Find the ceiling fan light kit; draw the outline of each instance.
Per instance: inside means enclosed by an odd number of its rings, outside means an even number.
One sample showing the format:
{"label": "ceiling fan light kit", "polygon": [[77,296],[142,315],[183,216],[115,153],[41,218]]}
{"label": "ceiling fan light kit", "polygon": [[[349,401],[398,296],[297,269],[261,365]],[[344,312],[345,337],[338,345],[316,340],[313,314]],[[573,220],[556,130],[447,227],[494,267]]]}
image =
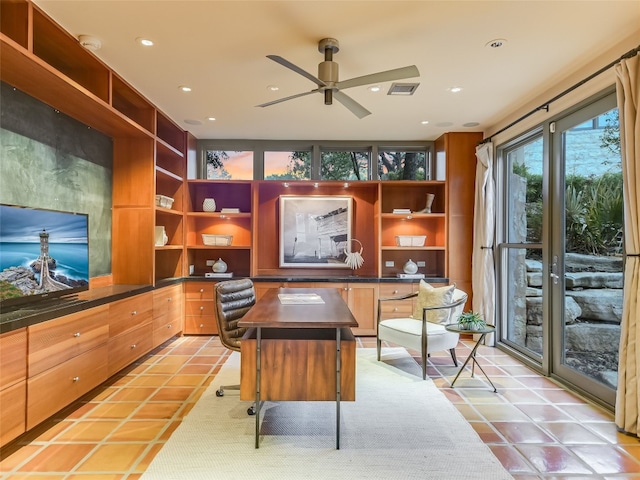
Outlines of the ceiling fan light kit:
{"label": "ceiling fan light kit", "polygon": [[337,40],[332,38],[324,38],[318,42],[318,50],[324,54],[324,61],[318,65],[318,76],[316,77],[280,56],[268,54],[268,58],[310,80],[318,87],[312,90],[258,105],[260,107],[265,107],[314,93],[323,93],[325,105],[332,105],[334,98],[360,119],[372,113],[340,90],[350,88],[415,77],[419,77],[419,71],[415,65],[380,72],[350,79],[343,81],[339,81],[339,65],[333,61],[333,55],[339,51],[339,44]]}

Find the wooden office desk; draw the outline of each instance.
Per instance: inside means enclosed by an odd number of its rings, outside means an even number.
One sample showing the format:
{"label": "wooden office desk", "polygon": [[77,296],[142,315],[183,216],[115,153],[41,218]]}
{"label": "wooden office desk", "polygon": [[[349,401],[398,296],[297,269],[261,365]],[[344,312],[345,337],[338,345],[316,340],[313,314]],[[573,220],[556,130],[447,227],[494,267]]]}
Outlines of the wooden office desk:
{"label": "wooden office desk", "polygon": [[[340,431],[340,401],[355,401],[355,339],[350,328],[359,326],[337,288],[283,288],[268,290],[239,322],[239,326],[249,328],[241,340],[241,382],[240,399],[256,401],[256,431],[255,446],[259,449],[260,402],[265,400],[284,401],[336,401],[336,448],[339,449]],[[317,294],[323,299],[324,304],[282,304],[278,294]]]}

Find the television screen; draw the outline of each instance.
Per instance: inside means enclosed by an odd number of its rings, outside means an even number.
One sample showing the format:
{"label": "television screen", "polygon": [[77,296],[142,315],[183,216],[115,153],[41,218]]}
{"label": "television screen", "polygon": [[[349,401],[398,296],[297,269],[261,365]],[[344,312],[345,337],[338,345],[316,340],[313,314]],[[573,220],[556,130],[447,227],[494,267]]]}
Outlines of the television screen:
{"label": "television screen", "polygon": [[88,215],[7,205],[0,205],[0,303],[2,307],[66,295],[88,289],[89,281]]}

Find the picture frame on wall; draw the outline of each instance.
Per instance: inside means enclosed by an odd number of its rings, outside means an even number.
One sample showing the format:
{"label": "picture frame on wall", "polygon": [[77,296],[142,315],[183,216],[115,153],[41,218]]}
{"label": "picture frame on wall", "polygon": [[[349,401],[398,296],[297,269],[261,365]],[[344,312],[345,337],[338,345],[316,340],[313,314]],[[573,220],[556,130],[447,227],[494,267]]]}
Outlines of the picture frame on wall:
{"label": "picture frame on wall", "polygon": [[279,263],[281,267],[328,268],[349,268],[344,262],[346,257],[345,248],[350,244],[352,232],[353,200],[351,196],[305,196],[281,195],[279,199],[280,213]]}

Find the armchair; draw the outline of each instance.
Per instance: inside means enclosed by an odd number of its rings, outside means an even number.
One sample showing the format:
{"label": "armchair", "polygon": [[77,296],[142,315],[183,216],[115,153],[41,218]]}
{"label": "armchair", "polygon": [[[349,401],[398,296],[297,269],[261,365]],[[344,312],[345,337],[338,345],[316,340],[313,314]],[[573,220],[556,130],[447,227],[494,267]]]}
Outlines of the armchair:
{"label": "armchair", "polygon": [[[452,286],[435,288],[421,280],[419,292],[394,297],[382,298],[378,299],[377,330],[377,359],[380,360],[382,341],[386,341],[410,349],[421,352],[422,379],[426,379],[427,365],[427,357],[431,352],[445,350],[449,350],[455,366],[458,366],[455,351],[459,338],[459,334],[447,331],[444,326],[449,323],[455,323],[462,312],[467,299],[467,293]],[[394,301],[410,301],[415,297],[417,304],[412,317],[382,319],[383,302]]]}

